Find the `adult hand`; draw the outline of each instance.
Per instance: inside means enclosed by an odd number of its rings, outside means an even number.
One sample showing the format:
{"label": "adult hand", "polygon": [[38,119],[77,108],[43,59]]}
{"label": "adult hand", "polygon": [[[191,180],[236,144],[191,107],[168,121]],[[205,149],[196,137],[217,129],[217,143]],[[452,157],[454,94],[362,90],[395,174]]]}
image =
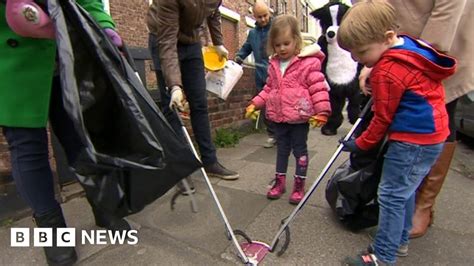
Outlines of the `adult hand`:
{"label": "adult hand", "polygon": [[219,46],[215,46],[215,47],[217,54],[218,52],[219,58],[222,62],[223,58],[226,58],[227,60],[228,56],[228,50],[222,45],[217,45]]}
{"label": "adult hand", "polygon": [[236,56],[234,60],[237,64],[242,65],[243,63],[243,59],[238,56]]}
{"label": "adult hand", "polygon": [[120,36],[114,29],[110,28],[105,28],[104,30],[106,34],[111,40],[114,45],[120,48],[121,47],[123,46],[123,42],[121,37]]}
{"label": "adult hand", "polygon": [[342,151],[358,153],[362,151],[357,145],[355,141],[355,139],[352,139],[345,141],[342,139],[338,141],[345,146],[342,149]]}
{"label": "adult hand", "polygon": [[319,127],[321,127],[326,124],[328,117],[324,115],[314,115],[316,116],[312,116],[309,120],[309,123],[312,128]]}
{"label": "adult hand", "polygon": [[372,88],[371,88],[369,83],[368,82],[370,74],[372,70],[372,68],[368,68],[364,66],[361,71],[359,75],[359,84],[360,88],[364,95],[366,95],[366,96],[371,94]]}
{"label": "adult hand", "polygon": [[182,90],[179,86],[172,86],[170,94],[171,95],[170,104],[171,105],[169,105],[172,110],[174,106],[175,107],[179,109],[177,110],[184,110],[184,105],[185,107],[186,102],[184,94]]}

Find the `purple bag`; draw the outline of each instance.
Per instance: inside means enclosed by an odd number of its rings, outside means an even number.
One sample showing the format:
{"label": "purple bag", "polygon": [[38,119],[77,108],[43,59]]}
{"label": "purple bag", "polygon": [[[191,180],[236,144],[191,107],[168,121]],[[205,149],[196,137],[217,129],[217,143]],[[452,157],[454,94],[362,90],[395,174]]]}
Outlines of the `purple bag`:
{"label": "purple bag", "polygon": [[47,13],[37,4],[32,0],[8,0],[6,3],[6,19],[8,24],[12,31],[23,37],[50,39],[55,39],[55,32],[53,23]]}

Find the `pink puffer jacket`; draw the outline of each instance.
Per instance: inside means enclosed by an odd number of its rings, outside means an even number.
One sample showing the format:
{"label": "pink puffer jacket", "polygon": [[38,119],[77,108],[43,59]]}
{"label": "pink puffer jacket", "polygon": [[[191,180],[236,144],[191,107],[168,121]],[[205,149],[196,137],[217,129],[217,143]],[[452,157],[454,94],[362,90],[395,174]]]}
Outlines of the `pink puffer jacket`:
{"label": "pink puffer jacket", "polygon": [[269,65],[267,82],[263,90],[251,100],[258,110],[264,106],[266,109],[266,115],[269,120],[279,123],[303,123],[308,121],[310,117],[317,114],[329,116],[331,112],[328,90],[329,87],[321,70],[321,62],[325,57],[316,43],[306,48],[290,62],[283,76],[281,75],[280,66],[280,60],[276,57],[271,59]]}

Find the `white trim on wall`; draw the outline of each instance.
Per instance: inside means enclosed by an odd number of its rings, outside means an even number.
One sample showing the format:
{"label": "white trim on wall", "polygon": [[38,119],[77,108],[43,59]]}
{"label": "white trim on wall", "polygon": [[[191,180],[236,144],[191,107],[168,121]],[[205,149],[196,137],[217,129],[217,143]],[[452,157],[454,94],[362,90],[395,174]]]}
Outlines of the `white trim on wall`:
{"label": "white trim on wall", "polygon": [[245,16],[245,21],[247,26],[253,28],[255,27],[255,23],[256,23],[255,19],[251,18],[252,17]]}
{"label": "white trim on wall", "polygon": [[240,20],[240,14],[236,12],[221,5],[219,8],[219,10],[222,16],[223,17],[230,20],[235,22],[239,22]]}

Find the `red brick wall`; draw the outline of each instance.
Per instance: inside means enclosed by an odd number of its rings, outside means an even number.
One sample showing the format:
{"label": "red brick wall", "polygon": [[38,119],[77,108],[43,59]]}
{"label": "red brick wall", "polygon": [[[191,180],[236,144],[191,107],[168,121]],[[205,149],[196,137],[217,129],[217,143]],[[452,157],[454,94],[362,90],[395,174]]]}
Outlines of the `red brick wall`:
{"label": "red brick wall", "polygon": [[[10,158],[8,148],[8,146],[4,137],[2,133],[2,131],[0,128],[0,177],[4,176],[9,175],[11,171],[10,162]],[[0,182],[1,184],[1,180],[0,178]]]}
{"label": "red brick wall", "polygon": [[[110,6],[110,12],[116,24],[116,27],[119,33],[128,46],[146,48],[148,47],[148,32],[146,26],[146,15],[148,8],[148,1],[140,0],[110,0],[109,4]],[[147,81],[148,87],[156,87],[156,77],[151,69],[151,61],[146,61],[147,77]]]}
{"label": "red brick wall", "polygon": [[229,20],[224,18],[222,21],[221,29],[224,39],[224,44],[226,48],[229,52],[229,59],[233,59],[235,54],[239,49],[240,48],[239,43],[239,38],[237,33],[238,31],[238,23]]}
{"label": "red brick wall", "polygon": [[[244,70],[244,75],[226,101],[221,100],[209,93],[208,100],[211,124],[213,128],[220,127],[232,126],[245,121],[243,116],[244,110],[255,90],[254,77],[254,73],[251,69]],[[114,0],[110,0],[110,12],[117,25],[117,29],[124,40],[130,46],[141,47],[145,48],[148,47],[148,38],[146,24],[147,1]],[[223,18],[222,23],[222,30],[224,37],[224,42],[226,47],[229,51],[229,58],[232,59],[246,38],[247,27],[243,15],[240,22],[231,21]],[[239,1],[232,0],[228,1],[224,1],[224,6],[232,10],[241,14],[248,14],[248,9],[250,5],[245,1]],[[147,84],[152,88],[156,86],[156,79],[155,75],[151,70],[151,62],[148,62]]]}

